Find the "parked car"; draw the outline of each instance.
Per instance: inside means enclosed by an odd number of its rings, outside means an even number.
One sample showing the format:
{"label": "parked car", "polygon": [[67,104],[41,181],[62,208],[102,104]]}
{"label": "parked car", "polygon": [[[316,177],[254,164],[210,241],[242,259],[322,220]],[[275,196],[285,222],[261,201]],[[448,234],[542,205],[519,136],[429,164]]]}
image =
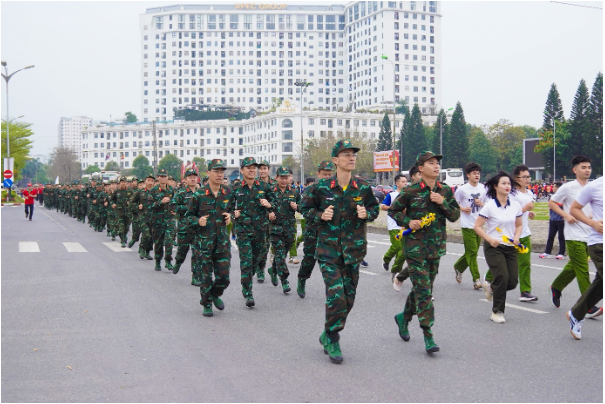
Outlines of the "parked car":
{"label": "parked car", "polygon": [[378,189],[378,187],[371,187],[375,197],[378,202],[379,203],[383,203],[381,202],[385,199],[386,195],[385,193]]}
{"label": "parked car", "polygon": [[386,195],[387,194],[393,191],[393,187],[386,185],[377,185],[376,188],[380,191]]}

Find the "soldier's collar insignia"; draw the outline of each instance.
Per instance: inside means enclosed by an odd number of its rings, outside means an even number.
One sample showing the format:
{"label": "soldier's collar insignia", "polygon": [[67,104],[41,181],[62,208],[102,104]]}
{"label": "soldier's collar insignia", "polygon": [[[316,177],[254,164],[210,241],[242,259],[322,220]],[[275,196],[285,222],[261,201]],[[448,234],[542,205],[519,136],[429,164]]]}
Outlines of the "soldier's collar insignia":
{"label": "soldier's collar insignia", "polygon": [[436,184],[439,188],[443,188],[441,184],[437,181]]}
{"label": "soldier's collar insignia", "polygon": [[257,180],[255,180],[255,185],[260,185],[260,182]]}
{"label": "soldier's collar insignia", "polygon": [[331,182],[330,188],[335,188],[336,184],[336,180],[334,178]]}
{"label": "soldier's collar insignia", "polygon": [[207,188],[206,187],[205,194],[205,195],[209,195],[210,193],[209,189]]}
{"label": "soldier's collar insignia", "polygon": [[354,188],[358,188],[357,182],[354,180],[352,181],[352,185]]}
{"label": "soldier's collar insignia", "polygon": [[426,185],[423,180],[422,182],[421,180],[420,185],[421,189],[423,189],[427,186]]}
{"label": "soldier's collar insignia", "polygon": [[220,187],[220,191],[223,195],[224,194],[226,193],[224,188],[222,186]]}

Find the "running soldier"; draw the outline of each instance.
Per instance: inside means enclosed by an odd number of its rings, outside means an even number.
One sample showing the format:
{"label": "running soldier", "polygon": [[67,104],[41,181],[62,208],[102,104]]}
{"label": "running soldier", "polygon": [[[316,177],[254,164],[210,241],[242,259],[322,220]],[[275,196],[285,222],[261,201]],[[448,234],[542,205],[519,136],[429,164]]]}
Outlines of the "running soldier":
{"label": "running soldier", "polygon": [[133,193],[129,202],[129,209],[131,213],[132,223],[132,237],[128,244],[128,248],[131,248],[137,242],[139,242],[141,233],[141,225],[138,204],[132,202],[133,198],[137,195],[139,191],[145,188],[145,180],[141,179],[138,182],[137,188],[133,190]]}
{"label": "running soldier", "polygon": [[152,240],[150,220],[150,212],[149,207],[151,200],[150,192],[154,185],[155,180],[153,175],[149,174],[145,179],[145,187],[132,195],[130,203],[134,208],[138,209],[138,217],[141,234],[141,238],[138,251],[140,259],[152,260],[153,258],[149,254],[152,249]]}
{"label": "running soldier", "polygon": [[[263,243],[259,261],[256,272],[258,282],[263,284],[265,277],[265,268],[267,260],[267,255],[269,255],[269,261],[272,262],[273,250],[270,246],[270,238],[268,222],[268,218],[263,218],[263,224],[267,231],[267,236],[265,242]],[[264,182],[271,188],[277,185],[277,181],[269,176],[270,169],[270,163],[266,160],[262,160],[258,165],[258,176],[256,179],[260,182]],[[272,254],[268,254],[270,250]]]}
{"label": "running soldier", "polygon": [[325,352],[333,363],[341,363],[343,358],[339,343],[339,332],[344,329],[347,317],[353,307],[359,278],[359,266],[367,252],[366,223],[375,219],[379,213],[379,207],[371,188],[365,181],[354,179],[352,173],[356,166],[358,148],[353,146],[349,140],[338,140],[330,153],[337,172],[331,178],[320,180],[317,185],[307,193],[302,203],[302,211],[305,216],[319,222],[318,239],[315,256],[319,263],[326,288],[326,317],[324,330],[319,339]]}
{"label": "running soldier", "polygon": [[169,203],[174,194],[174,188],[168,184],[168,175],[166,169],[162,169],[158,171],[159,184],[150,190],[150,194],[151,198],[148,205],[150,213],[150,223],[154,246],[154,256],[156,263],[155,268],[156,272],[161,270],[161,261],[164,256],[165,259],[165,268],[168,270],[173,270],[172,262],[172,256],[173,242],[170,226],[174,226],[174,221]]}

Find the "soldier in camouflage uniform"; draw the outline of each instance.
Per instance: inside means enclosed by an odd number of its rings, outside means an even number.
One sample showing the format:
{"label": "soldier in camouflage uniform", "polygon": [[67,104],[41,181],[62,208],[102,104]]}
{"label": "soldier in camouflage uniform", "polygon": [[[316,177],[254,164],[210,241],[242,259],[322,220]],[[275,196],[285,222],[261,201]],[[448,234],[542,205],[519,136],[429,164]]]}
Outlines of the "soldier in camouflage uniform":
{"label": "soldier in camouflage uniform", "polygon": [[200,294],[201,298],[200,303],[203,307],[203,315],[207,317],[213,316],[212,303],[218,310],[223,310],[225,306],[220,298],[230,282],[229,275],[231,255],[229,237],[226,229],[231,220],[231,212],[233,208],[233,194],[228,186],[222,185],[222,181],[226,167],[222,159],[214,159],[208,165],[209,182],[195,192],[189,202],[185,218],[194,232],[194,245],[191,250],[196,257],[194,262],[195,272],[200,274]]}
{"label": "soldier in camouflage uniform", "polygon": [[97,189],[97,180],[93,173],[90,179],[89,183],[86,190],[86,212],[85,216],[89,219],[88,220],[89,227],[93,227],[94,217],[95,212],[93,212],[93,206],[92,202],[95,193]]}
{"label": "soldier in camouflage uniform", "polygon": [[124,176],[119,179],[119,188],[112,194],[111,201],[111,205],[115,218],[115,222],[117,233],[120,238],[122,248],[126,248],[128,227],[129,225],[127,217],[127,212],[129,209],[129,202],[132,192]]}
{"label": "soldier in camouflage uniform", "polygon": [[88,199],[87,195],[89,194],[89,184],[82,184],[79,191],[78,196],[78,221],[84,224],[86,221]]}
{"label": "soldier in camouflage uniform", "polygon": [[265,182],[261,182],[255,179],[258,164],[253,157],[245,157],[239,166],[244,178],[241,184],[233,188],[234,207],[235,229],[240,259],[241,280],[243,296],[246,300],[246,306],[253,307],[255,303],[252,293],[252,278],[259,268],[263,252],[267,254],[264,245],[266,240],[268,220],[268,214],[272,211],[273,191]]}
{"label": "soldier in camouflage uniform", "polygon": [[324,351],[333,363],[341,363],[343,358],[339,343],[339,332],[344,329],[347,317],[353,307],[359,276],[359,266],[367,252],[366,223],[375,219],[379,213],[379,206],[368,183],[352,178],[352,171],[356,168],[357,153],[360,149],[353,146],[349,140],[338,140],[332,150],[332,160],[337,169],[335,175],[328,179],[320,180],[314,188],[307,193],[302,203],[303,214],[320,222],[318,232],[318,239],[315,256],[319,263],[326,288],[326,318],[324,331],[320,337],[320,342],[323,346]]}
{"label": "soldier in camouflage uniform", "polygon": [[[185,173],[185,178],[186,186],[176,191],[171,203],[177,216],[178,224],[177,232],[178,236],[178,244],[177,251],[173,273],[177,274],[185,260],[191,245],[194,241],[195,230],[195,226],[189,224],[185,217],[190,201],[197,189],[197,185],[199,177],[197,173],[194,169],[188,169]],[[196,286],[200,286],[200,277],[195,264],[196,256],[192,250],[191,268],[192,266],[192,285]]]}
{"label": "soldier in camouflage uniform", "polygon": [[158,171],[159,184],[151,189],[150,194],[151,199],[148,205],[150,216],[150,223],[154,246],[154,257],[156,262],[155,271],[161,271],[161,261],[164,256],[165,259],[165,266],[167,270],[173,270],[172,262],[172,254],[173,244],[171,229],[170,227],[174,225],[173,213],[169,204],[174,194],[174,188],[168,184],[168,175],[166,169],[162,169]]}
{"label": "soldier in camouflage uniform", "polygon": [[153,174],[149,174],[145,179],[145,184],[144,188],[139,190],[132,195],[130,203],[133,207],[133,209],[138,209],[138,218],[141,234],[141,239],[139,245],[139,255],[140,259],[153,260],[149,253],[152,249],[152,241],[149,206],[153,201],[150,193],[155,181]]}
{"label": "soldier in camouflage uniform", "polygon": [[111,192],[111,185],[108,180],[104,185],[103,191],[99,194],[98,199],[98,203],[100,203],[100,210],[99,217],[100,215],[99,225],[100,233],[107,225],[108,237],[110,234],[109,230],[108,215],[108,210],[110,209],[109,204],[109,199]]}
{"label": "soldier in camouflage uniform", "polygon": [[[267,236],[265,241],[261,248],[260,258],[256,272],[258,282],[263,284],[265,277],[265,272],[264,272],[267,260],[267,256],[270,250],[270,236],[268,222],[268,218],[264,218],[264,223],[262,224],[267,230]],[[258,165],[258,176],[256,180],[266,183],[271,188],[275,187],[278,182],[274,179],[269,176],[270,169],[270,163],[266,160],[262,160]],[[272,260],[272,252],[271,250],[270,259],[270,263]]]}
{"label": "soldier in camouflage uniform", "polygon": [[269,230],[271,237],[271,243],[274,250],[274,258],[269,272],[273,286],[278,286],[277,277],[281,280],[283,292],[288,293],[291,289],[288,281],[289,271],[286,262],[286,257],[288,252],[295,240],[296,222],[295,214],[299,209],[301,197],[297,189],[289,185],[291,173],[289,169],[285,167],[280,167],[277,171],[277,185],[273,186],[274,199],[272,203],[273,212],[269,214]]}
{"label": "soldier in camouflage uniform", "polygon": [[94,231],[99,231],[100,213],[101,204],[99,202],[99,196],[102,191],[102,185],[101,181],[96,181],[95,188],[90,191],[90,210],[89,221],[91,224]]}
{"label": "soldier in camouflage uniform", "polygon": [[110,235],[113,242],[117,234],[116,220],[116,216],[115,211],[112,207],[113,202],[113,195],[116,190],[116,184],[115,180],[109,180],[109,191],[107,194],[107,200],[108,204],[106,208],[107,216],[107,236],[110,237]]}
{"label": "soldier in camouflage uniform", "polygon": [[139,191],[145,188],[145,180],[141,179],[137,180],[138,184],[136,188],[133,191],[131,198],[129,202],[129,209],[131,218],[132,228],[132,237],[128,244],[128,248],[132,248],[134,244],[140,240],[141,230],[141,223],[140,219],[139,214],[138,204],[132,202],[133,198],[137,195]]}
{"label": "soldier in camouflage uniform", "polygon": [[[401,338],[408,342],[410,338],[408,325],[414,315],[418,316],[419,322],[424,334],[425,348],[428,353],[438,352],[439,348],[434,341],[431,328],[434,322],[434,307],[431,299],[433,284],[438,271],[440,258],[446,254],[446,219],[454,223],[460,217],[460,210],[450,187],[437,181],[440,173],[440,161],[442,157],[429,151],[423,151],[417,156],[416,164],[422,176],[422,180],[406,188],[402,192],[389,208],[389,216],[395,220],[398,225],[415,231],[408,235],[404,247],[412,287],[405,304],[403,312],[395,316]],[[421,228],[421,219],[430,213],[435,214],[435,219],[430,225]]]}
{"label": "soldier in camouflage uniform", "polygon": [[[306,295],[306,280],[310,278],[311,274],[316,262],[315,255],[317,243],[318,229],[321,221],[305,215],[306,225],[303,234],[304,241],[303,254],[303,259],[298,274],[297,294],[303,299]],[[325,160],[320,163],[317,168],[317,175],[318,181],[329,178],[333,176],[334,166],[331,161]],[[317,183],[306,188],[303,194],[302,199],[306,198],[317,187]]]}

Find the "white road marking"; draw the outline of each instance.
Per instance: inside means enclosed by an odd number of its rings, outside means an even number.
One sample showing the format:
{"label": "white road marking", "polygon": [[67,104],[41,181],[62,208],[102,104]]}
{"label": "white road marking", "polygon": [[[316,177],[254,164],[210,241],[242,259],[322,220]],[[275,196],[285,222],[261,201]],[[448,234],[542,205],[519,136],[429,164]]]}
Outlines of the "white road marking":
{"label": "white road marking", "polygon": [[40,210],[40,212],[41,212],[51,220],[53,221],[63,229],[73,234],[75,234],[74,232],[68,229],[56,220],[47,214],[44,210]]}
{"label": "white road marking", "polygon": [[78,242],[63,242],[63,244],[69,253],[70,252],[87,252],[87,250]]}
{"label": "white road marking", "polygon": [[132,252],[133,250],[129,248],[121,248],[121,247],[120,243],[114,242],[104,242],[103,244],[115,252]]}
{"label": "white road marking", "polygon": [[[511,308],[517,309],[534,313],[539,314],[548,314],[548,312],[543,311],[520,306],[508,303],[505,303],[505,306]],[[490,303],[487,299],[479,299],[479,300]]]}
{"label": "white road marking", "polygon": [[40,252],[40,250],[39,246],[37,242],[19,242],[19,252]]}
{"label": "white road marking", "polygon": [[370,275],[378,275],[378,274],[371,272],[359,269],[361,270],[358,270],[362,273],[364,273]]}
{"label": "white road marking", "polygon": [[370,243],[378,244],[382,245],[391,246],[391,245],[390,241],[389,243],[382,242],[371,240],[366,240]]}

